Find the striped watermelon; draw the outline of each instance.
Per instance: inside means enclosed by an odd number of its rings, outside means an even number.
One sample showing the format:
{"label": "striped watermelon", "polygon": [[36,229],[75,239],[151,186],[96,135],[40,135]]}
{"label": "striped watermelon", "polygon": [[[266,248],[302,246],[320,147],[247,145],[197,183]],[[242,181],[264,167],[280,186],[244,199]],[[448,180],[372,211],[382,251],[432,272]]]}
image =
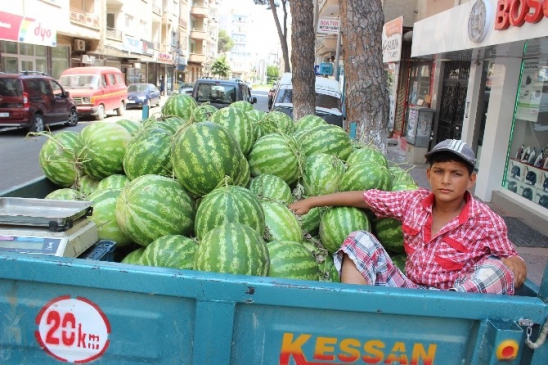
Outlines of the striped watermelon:
{"label": "striped watermelon", "polygon": [[262,236],[265,230],[265,219],[263,210],[257,198],[248,189],[238,186],[229,185],[217,188],[203,197],[197,210],[195,221],[195,229],[196,237],[200,240],[204,237],[207,232],[219,225],[232,222],[244,224],[254,229]]}
{"label": "striped watermelon", "polygon": [[259,199],[275,201],[285,204],[290,204],[293,200],[290,187],[283,179],[277,176],[269,174],[262,174],[252,179],[249,188],[250,191],[256,195]]}
{"label": "striped watermelon", "polygon": [[87,175],[95,179],[100,180],[112,174],[123,173],[123,159],[127,145],[133,136],[123,127],[115,123],[101,122],[96,122],[83,128],[79,134],[80,148],[77,153],[77,157],[81,164],[83,172]]}
{"label": "striped watermelon", "polygon": [[192,122],[197,123],[208,121],[211,121],[211,117],[218,109],[212,105],[208,103],[203,103],[195,108],[192,115]]}
{"label": "striped watermelon", "polygon": [[229,107],[220,109],[211,116],[211,121],[224,127],[233,134],[240,147],[243,154],[247,155],[253,146],[255,140],[255,136],[253,124],[244,111],[238,108]]}
{"label": "striped watermelon", "polygon": [[171,116],[165,117],[160,118],[157,122],[150,125],[150,127],[160,128],[164,129],[174,135],[181,128],[191,123],[179,117],[175,116]]}
{"label": "striped watermelon", "polygon": [[123,164],[124,172],[131,181],[140,176],[151,174],[155,174],[163,176],[172,176],[171,149],[171,141],[173,137],[172,133],[164,129],[155,126],[145,129],[137,135],[128,143],[126,153],[123,159]]}
{"label": "striped watermelon", "polygon": [[70,188],[60,188],[62,189],[57,189],[51,192],[47,195],[46,195],[44,199],[61,200],[84,200],[86,199],[86,195],[74,189]]}
{"label": "striped watermelon", "polygon": [[352,144],[350,139],[345,130],[335,125],[328,124],[326,125],[321,125],[307,129],[298,135],[297,141],[303,153],[307,156],[319,153],[333,154],[345,161],[352,151]]}
{"label": "striped watermelon", "polygon": [[300,216],[301,227],[303,231],[303,233],[308,234],[315,235],[318,231],[321,219],[321,215],[322,215],[326,208],[324,207],[316,207],[309,210],[309,212],[305,214]]}
{"label": "striped watermelon", "polygon": [[186,121],[190,120],[193,112],[197,105],[195,100],[192,96],[185,94],[172,94],[166,101],[162,107],[162,115],[167,117],[170,116],[176,116],[181,118]]}
{"label": "striped watermelon", "polygon": [[262,119],[267,113],[261,110],[256,109],[252,109],[245,112],[247,116],[254,124]]}
{"label": "striped watermelon", "polygon": [[176,135],[172,145],[171,157],[175,176],[181,185],[194,196],[202,196],[207,194],[224,182],[227,177],[233,181],[237,181],[245,170],[240,164],[245,163],[245,158],[233,136],[226,128],[211,122],[194,123]]}
{"label": "striped watermelon", "polygon": [[223,273],[252,275],[259,276],[268,276],[270,264],[269,253],[266,245],[261,236],[253,229],[245,225],[237,223],[228,223],[216,227],[207,233],[201,241],[195,254],[194,267],[195,270],[209,271]]}
{"label": "striped watermelon", "polygon": [[39,163],[44,174],[48,179],[61,187],[69,187],[74,184],[78,176],[78,171],[76,167],[76,153],[80,148],[80,142],[78,133],[71,131],[62,131],[53,135],[47,135],[47,139],[41,148],[39,155]]}
{"label": "striped watermelon", "polygon": [[404,246],[404,239],[401,221],[393,218],[377,218],[373,225],[373,230],[376,237],[386,250],[391,252],[398,253],[405,253]]}
{"label": "striped watermelon", "polygon": [[159,122],[159,119],[154,116],[150,116],[150,117],[141,121],[142,126],[142,130],[143,129],[150,127],[155,124]]}
{"label": "striped watermelon", "polygon": [[310,196],[316,196],[329,194],[339,191],[339,186],[345,171],[345,167],[342,161],[337,156],[323,153],[320,153],[309,156],[305,159],[302,183],[305,195]]}
{"label": "striped watermelon", "polygon": [[251,178],[250,171],[250,167],[248,162],[245,158],[241,158],[240,162],[234,182],[235,185],[243,186],[247,186],[248,185]]}
{"label": "striped watermelon", "polygon": [[125,128],[131,135],[132,136],[136,135],[141,129],[142,128],[142,124],[138,122],[132,120],[126,119],[121,119],[115,122],[117,124]]}
{"label": "striped watermelon", "polygon": [[98,190],[87,197],[88,200],[92,201],[93,213],[88,219],[92,221],[96,224],[99,239],[112,241],[116,242],[116,247],[122,247],[127,245],[133,241],[121,231],[116,219],[116,207],[117,199],[123,189],[107,189],[105,190]]}
{"label": "striped watermelon", "polygon": [[82,176],[80,176],[76,181],[72,187],[73,189],[77,190],[86,196],[90,195],[92,193],[96,190],[98,185],[100,181],[92,178],[86,175]]}
{"label": "striped watermelon", "polygon": [[416,183],[400,182],[394,182],[393,180],[392,185],[390,190],[393,191],[397,191],[414,190],[418,189],[418,185],[414,184]]}
{"label": "striped watermelon", "polygon": [[146,247],[142,255],[142,259],[143,263],[149,266],[174,268],[179,269],[188,269],[192,270],[194,267],[194,263],[195,253],[198,247],[198,242],[185,236],[177,235],[167,235],[155,239],[151,244]]}
{"label": "striped watermelon", "polygon": [[142,247],[132,251],[124,257],[121,261],[121,263],[127,264],[144,265],[142,258],[145,249],[146,248]]}
{"label": "striped watermelon", "polygon": [[289,134],[293,133],[295,129],[295,125],[292,119],[286,114],[282,112],[278,111],[271,111],[258,121],[256,125],[257,129],[257,137],[259,138],[268,134],[273,133],[280,133]]}
{"label": "striped watermelon", "polygon": [[120,174],[115,174],[107,177],[101,180],[98,184],[96,188],[96,191],[104,190],[109,189],[121,189],[130,181],[126,175]]}
{"label": "striped watermelon", "polygon": [[405,265],[407,257],[406,255],[402,254],[394,254],[390,256],[394,264],[405,274]]}
{"label": "striped watermelon", "polygon": [[325,120],[318,116],[311,114],[304,116],[296,122],[295,127],[295,132],[299,131],[304,130],[318,126],[324,126],[328,124]]}
{"label": "striped watermelon", "polygon": [[367,231],[371,231],[371,225],[364,212],[358,208],[350,207],[333,207],[326,210],[321,217],[319,232],[321,241],[331,255],[338,250],[343,242],[350,233],[360,230]]}
{"label": "striped watermelon", "polygon": [[266,241],[290,241],[303,242],[303,233],[299,223],[296,217],[286,205],[280,203],[269,201],[261,201],[261,205],[264,211],[266,227],[265,236]]}
{"label": "striped watermelon", "polygon": [[244,112],[246,112],[254,109],[253,104],[252,104],[245,100],[241,100],[239,101],[238,101],[231,103],[229,107],[231,108],[235,108],[239,109]]}
{"label": "striped watermelon", "polygon": [[341,186],[340,184],[341,191],[348,191],[363,190],[376,189],[388,191],[391,189],[392,181],[392,176],[386,167],[378,164],[358,163],[359,164],[350,165],[344,174],[341,180]]}
{"label": "striped watermelon", "polygon": [[282,178],[286,183],[290,185],[297,181],[301,175],[300,166],[302,166],[302,157],[297,143],[291,136],[280,133],[271,133],[260,138],[256,141],[248,157],[252,176],[258,176],[262,174],[271,174]]}
{"label": "striped watermelon", "polygon": [[384,154],[380,151],[374,147],[364,146],[363,148],[357,149],[353,151],[347,159],[347,163],[350,165],[360,163],[377,164],[388,168],[388,161]]}
{"label": "striped watermelon", "polygon": [[164,235],[175,234],[190,236],[193,230],[195,211],[195,203],[189,195],[176,180],[156,175],[142,175],[125,186],[117,201],[116,210],[116,219],[122,231],[135,242],[143,246],[147,246],[154,240]]}
{"label": "striped watermelon", "polygon": [[272,241],[267,244],[270,258],[270,268],[269,277],[273,277],[304,280],[318,281],[320,274],[319,266],[311,252],[304,247],[302,243],[291,241]]}
{"label": "striped watermelon", "polygon": [[340,282],[340,276],[338,271],[334,263],[333,257],[330,255],[326,255],[323,262],[319,264],[321,274],[320,281],[327,282]]}
{"label": "striped watermelon", "polygon": [[413,185],[416,184],[414,179],[408,171],[403,169],[400,166],[394,165],[388,168],[392,176],[392,180],[394,185],[407,184]]}

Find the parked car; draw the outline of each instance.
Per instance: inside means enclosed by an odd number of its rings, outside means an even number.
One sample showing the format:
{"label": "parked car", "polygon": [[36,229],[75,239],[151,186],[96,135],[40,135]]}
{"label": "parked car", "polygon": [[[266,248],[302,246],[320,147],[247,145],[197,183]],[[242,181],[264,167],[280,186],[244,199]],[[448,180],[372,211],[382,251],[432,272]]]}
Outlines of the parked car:
{"label": "parked car", "polygon": [[75,104],[66,90],[53,78],[43,73],[30,71],[24,71],[19,74],[10,74],[0,73],[0,130],[19,128],[24,128],[32,132],[42,132],[47,125],[64,124],[75,126],[78,122],[78,116]]}
{"label": "parked car", "polygon": [[137,83],[129,85],[128,90],[127,108],[140,107],[147,101],[149,106],[160,106],[160,91],[154,84],[148,83]]}
{"label": "parked car", "polygon": [[69,90],[76,105],[79,116],[87,116],[92,115],[98,120],[104,119],[108,111],[115,111],[120,116],[124,114],[126,107],[128,89],[124,81],[124,77],[121,71],[117,68],[113,67],[100,66],[98,67],[78,67],[67,69],[61,74],[60,83],[65,89]]}
{"label": "parked car", "polygon": [[[315,114],[321,117],[329,123],[342,127],[343,123],[343,115],[341,111],[341,93],[338,81],[322,77],[316,77],[315,86],[316,101],[315,110]],[[277,110],[285,113],[293,118],[292,92],[293,88],[291,78],[291,73],[285,73],[280,80],[273,99],[271,110]]]}
{"label": "parked car", "polygon": [[198,79],[195,84],[192,95],[195,100],[200,104],[206,102],[220,109],[221,108],[228,107],[231,103],[244,100],[254,104],[257,102],[257,98],[252,96],[249,88],[246,83],[245,83],[240,80],[228,80],[206,79]]}
{"label": "parked car", "polygon": [[184,94],[192,95],[192,92],[194,87],[194,83],[181,83],[179,87],[179,93]]}

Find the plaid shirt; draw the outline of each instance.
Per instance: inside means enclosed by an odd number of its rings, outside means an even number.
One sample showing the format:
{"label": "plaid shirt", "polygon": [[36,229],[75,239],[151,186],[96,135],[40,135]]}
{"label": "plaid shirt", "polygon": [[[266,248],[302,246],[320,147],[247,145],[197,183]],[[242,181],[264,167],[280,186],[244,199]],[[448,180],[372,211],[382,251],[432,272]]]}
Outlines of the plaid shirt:
{"label": "plaid shirt", "polygon": [[391,217],[402,221],[405,250],[408,256],[405,269],[407,277],[417,284],[442,289],[450,289],[458,276],[472,269],[477,262],[490,255],[505,258],[518,255],[507,236],[507,228],[503,219],[483,203],[474,199],[468,191],[465,196],[466,203],[460,214],[439,230],[434,237],[431,236],[432,216],[432,209],[434,201],[434,195],[428,190],[422,189],[411,191],[388,192],[377,190],[368,190],[364,192],[364,200],[378,217]]}

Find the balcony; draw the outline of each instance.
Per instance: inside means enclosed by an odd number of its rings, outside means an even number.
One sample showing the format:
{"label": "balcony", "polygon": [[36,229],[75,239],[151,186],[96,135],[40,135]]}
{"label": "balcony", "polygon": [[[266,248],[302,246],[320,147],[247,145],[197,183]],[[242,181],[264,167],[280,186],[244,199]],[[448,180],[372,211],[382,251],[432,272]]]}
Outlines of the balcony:
{"label": "balcony", "polygon": [[161,48],[161,43],[159,42],[153,42],[154,46],[155,51],[156,50],[160,50]]}
{"label": "balcony", "polygon": [[99,30],[99,17],[97,14],[89,13],[83,11],[79,9],[74,8],[70,8],[70,21],[75,24],[96,30]]}
{"label": "balcony", "polygon": [[152,10],[154,14],[156,14],[160,16],[162,16],[162,14],[161,7],[157,5],[153,4],[152,6]]}
{"label": "balcony", "polygon": [[196,18],[207,18],[209,14],[209,10],[207,6],[204,6],[200,4],[196,4],[192,6],[190,12],[191,16],[195,17]]}
{"label": "balcony", "polygon": [[205,54],[191,53],[190,52],[189,60],[187,61],[194,63],[204,63],[206,60],[206,56]]}
{"label": "balcony", "polygon": [[319,0],[319,7],[318,5],[319,12],[319,16],[322,17],[335,17],[339,15],[339,0]]}
{"label": "balcony", "polygon": [[207,38],[207,33],[205,30],[201,29],[192,29],[190,33],[190,38],[196,40],[206,40]]}
{"label": "balcony", "polygon": [[330,36],[332,37],[325,37],[317,39],[315,45],[315,51],[316,55],[323,55],[327,53],[334,52],[336,51],[336,44],[337,42],[336,37]]}
{"label": "balcony", "polygon": [[114,40],[122,41],[122,32],[121,30],[113,29],[107,29],[105,34],[106,38]]}

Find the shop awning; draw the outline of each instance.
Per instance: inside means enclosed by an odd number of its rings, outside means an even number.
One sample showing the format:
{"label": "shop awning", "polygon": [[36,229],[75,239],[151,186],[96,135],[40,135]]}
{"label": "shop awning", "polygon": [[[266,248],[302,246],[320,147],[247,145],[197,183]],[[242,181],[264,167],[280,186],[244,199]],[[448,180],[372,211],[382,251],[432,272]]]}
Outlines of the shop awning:
{"label": "shop awning", "polygon": [[18,15],[0,11],[0,40],[48,46],[52,47],[56,47],[57,43],[57,31],[53,23],[45,19],[35,19]]}

